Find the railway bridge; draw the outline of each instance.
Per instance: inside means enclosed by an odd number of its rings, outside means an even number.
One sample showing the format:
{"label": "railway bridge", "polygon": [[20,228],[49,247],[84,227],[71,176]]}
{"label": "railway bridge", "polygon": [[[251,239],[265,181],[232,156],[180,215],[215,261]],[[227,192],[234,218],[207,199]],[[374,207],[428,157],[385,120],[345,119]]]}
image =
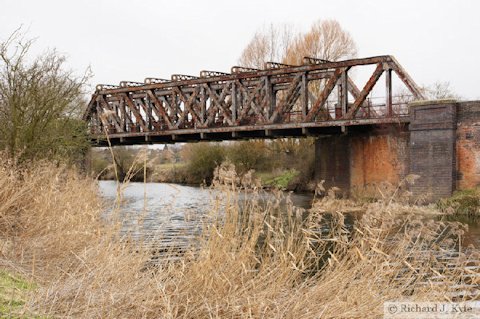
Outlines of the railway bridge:
{"label": "railway bridge", "polygon": [[[480,184],[480,102],[426,101],[423,92],[393,56],[379,56],[343,61],[329,61],[305,56],[303,65],[289,65],[268,61],[262,69],[233,66],[230,73],[202,70],[198,76],[175,74],[168,79],[150,77],[141,82],[123,81],[116,85],[97,85],[83,118],[88,124],[94,146],[125,145],[288,137],[316,136],[316,179],[325,180],[327,186],[338,186],[346,192],[377,186],[385,181],[395,184],[411,173],[422,176],[412,188],[417,195],[430,195],[431,200],[449,195],[457,188],[468,188]],[[366,75],[361,86],[355,79],[360,75]]]}

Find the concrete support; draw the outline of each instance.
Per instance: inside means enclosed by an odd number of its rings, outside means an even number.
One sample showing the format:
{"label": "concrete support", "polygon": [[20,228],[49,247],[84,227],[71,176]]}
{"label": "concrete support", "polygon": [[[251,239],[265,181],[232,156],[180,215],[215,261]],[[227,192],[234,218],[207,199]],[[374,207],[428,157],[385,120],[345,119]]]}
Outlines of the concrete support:
{"label": "concrete support", "polygon": [[406,126],[393,124],[391,125],[373,128],[369,131],[361,133],[355,133],[351,135],[351,190],[362,196],[373,196],[378,195],[379,191],[384,192],[385,187],[390,187],[396,188],[404,177],[408,174],[408,157],[409,133]]}
{"label": "concrete support", "polygon": [[410,104],[410,123],[408,127],[402,124],[391,124],[362,127],[349,126],[347,134],[318,137],[316,144],[316,160],[315,173],[317,181],[324,180],[326,188],[339,187],[344,195],[359,192],[360,195],[382,190],[384,184],[398,185],[407,174],[413,174],[421,176],[410,188],[413,194],[425,198],[431,202],[450,196],[457,188],[458,190],[480,187],[480,101],[458,102],[450,100],[443,101],[425,101]]}
{"label": "concrete support", "polygon": [[427,196],[429,201],[434,201],[440,198],[447,197],[451,195],[455,189],[456,183],[456,113],[457,103],[454,101],[429,101],[420,103],[412,103],[410,106],[410,114],[411,120],[409,128],[410,132],[409,159],[410,173],[421,176],[410,188],[414,195],[423,196]]}
{"label": "concrete support", "polygon": [[409,133],[404,125],[390,125],[386,126],[376,126],[358,129],[350,128],[348,134],[327,136],[318,138],[316,144],[316,163],[315,172],[317,181],[324,180],[326,188],[337,187],[341,189],[343,194],[347,195],[353,192],[359,195],[371,195],[377,192],[388,184],[396,187],[401,180],[408,172],[408,149]]}
{"label": "concrete support", "polygon": [[316,160],[315,171],[315,179],[318,181],[325,180],[324,187],[329,190],[332,187],[338,187],[344,195],[348,195],[350,188],[350,139],[348,135],[335,135],[317,138],[315,146],[315,156]]}

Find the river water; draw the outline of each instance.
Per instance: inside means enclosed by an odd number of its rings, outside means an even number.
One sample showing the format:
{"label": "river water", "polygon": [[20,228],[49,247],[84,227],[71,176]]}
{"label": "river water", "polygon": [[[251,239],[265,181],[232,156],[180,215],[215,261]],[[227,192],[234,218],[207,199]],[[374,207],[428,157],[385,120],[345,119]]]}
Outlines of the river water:
{"label": "river water", "polygon": [[[123,199],[119,213],[125,229],[129,230],[131,235],[146,238],[151,238],[167,246],[175,245],[181,247],[186,246],[191,238],[199,232],[205,216],[211,209],[217,198],[224,195],[211,189],[173,184],[163,183],[129,183],[122,192]],[[462,217],[455,217],[454,220],[469,224],[469,230],[465,235],[465,242],[480,247],[480,221]],[[98,181],[101,194],[113,209],[117,197],[117,183],[113,181]],[[291,200],[296,207],[307,209],[311,207],[312,194],[291,194]],[[274,196],[267,193],[262,196]]]}
{"label": "river water", "polygon": [[[199,233],[206,215],[212,210],[214,205],[223,202],[216,199],[226,194],[207,188],[165,183],[137,183],[131,182],[122,191],[122,198],[119,212],[124,232],[135,238],[142,238],[154,243],[162,248],[177,247],[183,248],[187,246],[194,235]],[[111,207],[110,213],[114,210],[115,204],[118,200],[117,193],[118,184],[114,181],[99,181],[99,186],[102,197],[106,200],[107,206]],[[291,194],[291,200],[294,206],[306,209],[311,207],[312,195],[308,194]],[[268,200],[267,196],[274,196],[266,192],[262,195],[264,200]],[[243,193],[244,197],[249,195]]]}

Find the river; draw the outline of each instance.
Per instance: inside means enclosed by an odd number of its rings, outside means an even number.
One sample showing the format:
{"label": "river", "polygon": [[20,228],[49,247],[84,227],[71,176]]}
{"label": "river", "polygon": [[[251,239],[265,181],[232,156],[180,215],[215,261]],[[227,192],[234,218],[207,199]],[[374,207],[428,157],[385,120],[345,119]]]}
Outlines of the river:
{"label": "river", "polygon": [[[132,236],[151,238],[168,246],[173,245],[184,246],[200,229],[203,218],[212,208],[212,204],[218,196],[223,196],[219,192],[206,188],[164,183],[132,183],[127,185],[123,191],[123,200],[120,211],[122,221],[125,229],[129,230]],[[452,220],[460,221],[469,225],[469,230],[465,235],[466,244],[473,244],[480,248],[480,221],[464,217],[456,217]],[[102,197],[113,207],[117,196],[117,183],[113,181],[99,181],[99,186]],[[291,200],[296,207],[307,209],[311,207],[312,194],[291,194]],[[274,196],[266,193],[262,196]]]}
{"label": "river", "polygon": [[[222,203],[216,198],[226,195],[212,189],[166,183],[140,183],[130,182],[122,191],[122,203],[118,211],[123,224],[123,231],[133,237],[146,239],[150,242],[154,242],[161,247],[186,247],[194,235],[199,233],[204,218],[212,208],[213,203]],[[99,181],[99,186],[102,197],[106,200],[107,206],[111,207],[109,213],[113,212],[117,198],[117,183],[113,181]],[[311,207],[312,194],[291,194],[291,201],[297,207],[307,209]],[[274,195],[265,192],[262,196],[264,200]],[[244,197],[249,195],[243,193]]]}

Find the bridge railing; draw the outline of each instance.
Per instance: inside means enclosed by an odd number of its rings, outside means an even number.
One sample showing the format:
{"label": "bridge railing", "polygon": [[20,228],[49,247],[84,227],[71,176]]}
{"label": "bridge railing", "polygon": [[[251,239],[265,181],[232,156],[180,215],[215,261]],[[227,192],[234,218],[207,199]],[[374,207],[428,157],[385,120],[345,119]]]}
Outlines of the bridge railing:
{"label": "bridge railing", "polygon": [[[113,136],[126,136],[139,133],[158,134],[170,134],[184,130],[199,130],[206,131],[219,128],[228,129],[255,127],[264,127],[274,129],[299,124],[341,121],[345,122],[363,119],[393,118],[407,115],[406,100],[423,99],[421,90],[391,55],[334,62],[308,58],[306,65],[292,66],[271,62],[264,71],[233,66],[231,74],[209,71],[202,71],[199,77],[183,75],[173,75],[171,80],[147,78],[144,83],[123,81],[117,86],[105,86],[99,85],[90,102],[84,116],[89,125],[91,134],[97,137],[107,133]],[[375,69],[364,85],[359,88],[350,76],[350,71],[370,65]],[[394,96],[392,86],[392,72],[405,84],[409,97],[400,99]],[[371,97],[372,90],[383,74],[385,77],[385,96],[380,99]]]}

